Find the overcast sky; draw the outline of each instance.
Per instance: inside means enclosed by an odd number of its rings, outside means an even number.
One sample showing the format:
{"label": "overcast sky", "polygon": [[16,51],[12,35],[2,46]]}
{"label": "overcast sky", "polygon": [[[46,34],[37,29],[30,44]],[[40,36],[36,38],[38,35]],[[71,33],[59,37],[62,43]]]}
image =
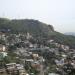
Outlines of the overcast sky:
{"label": "overcast sky", "polygon": [[75,0],[0,0],[0,17],[3,17],[11,19],[16,19],[14,18],[19,19],[23,19],[21,18],[26,19],[26,18],[29,19],[34,19],[39,20],[45,23],[53,25],[55,29],[56,30],[60,32],[75,32]]}

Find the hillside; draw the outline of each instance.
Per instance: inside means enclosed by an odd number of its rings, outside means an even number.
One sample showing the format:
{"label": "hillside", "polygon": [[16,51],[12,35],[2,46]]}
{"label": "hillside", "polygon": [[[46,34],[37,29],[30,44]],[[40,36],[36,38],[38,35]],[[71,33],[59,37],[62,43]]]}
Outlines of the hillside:
{"label": "hillside", "polygon": [[7,19],[3,18],[0,18],[0,31],[4,32],[17,33],[24,33],[28,32],[32,35],[37,38],[38,37],[40,37],[40,39],[43,38],[50,39],[54,39],[55,41],[60,43],[69,45],[71,48],[75,48],[74,45],[75,47],[75,37],[74,36],[70,36],[62,34],[58,32],[54,31],[54,29],[52,25],[49,25],[41,22],[37,20],[30,19],[26,19],[12,20]]}
{"label": "hillside", "polygon": [[5,30],[10,29],[12,33],[13,31],[15,34],[16,30],[18,32],[23,32],[36,33],[44,33],[42,32],[47,33],[51,31],[54,31],[53,27],[50,25],[48,25],[44,23],[40,22],[36,20],[29,19],[21,20],[12,20],[4,19],[0,19],[0,29],[7,29]]}

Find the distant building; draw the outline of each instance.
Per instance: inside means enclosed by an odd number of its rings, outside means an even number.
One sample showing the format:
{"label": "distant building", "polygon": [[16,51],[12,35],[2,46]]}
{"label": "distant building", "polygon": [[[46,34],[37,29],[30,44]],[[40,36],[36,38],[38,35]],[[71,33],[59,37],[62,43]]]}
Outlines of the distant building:
{"label": "distant building", "polygon": [[32,37],[28,31],[27,33],[27,37],[25,38],[30,39]]}

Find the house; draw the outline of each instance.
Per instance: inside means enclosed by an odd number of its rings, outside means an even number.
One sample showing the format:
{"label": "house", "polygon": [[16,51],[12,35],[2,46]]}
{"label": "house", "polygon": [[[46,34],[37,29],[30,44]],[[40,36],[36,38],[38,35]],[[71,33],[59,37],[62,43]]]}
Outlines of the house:
{"label": "house", "polygon": [[0,45],[0,52],[5,52],[6,50],[6,46],[1,44]]}
{"label": "house", "polygon": [[5,36],[6,36],[5,33],[0,32],[0,39],[5,40],[6,39]]}
{"label": "house", "polygon": [[40,56],[37,54],[32,54],[33,58],[38,58]]}
{"label": "house", "polygon": [[34,47],[33,44],[30,43],[29,46],[29,48],[33,48]]}
{"label": "house", "polygon": [[60,55],[64,58],[66,58],[68,56],[64,54]]}
{"label": "house", "polygon": [[31,63],[31,66],[37,69],[38,71],[40,68],[40,62],[39,61],[35,61]]}
{"label": "house", "polygon": [[19,72],[18,71],[16,67],[16,63],[8,63],[10,64],[6,64],[6,67],[7,73],[11,74],[15,74]]}
{"label": "house", "polygon": [[6,69],[4,68],[0,68],[0,75],[6,75]]}
{"label": "house", "polygon": [[59,48],[61,45],[59,43],[55,43],[55,46]]}
{"label": "house", "polygon": [[19,75],[26,75],[27,74],[24,69],[20,69],[19,71]]}
{"label": "house", "polygon": [[52,73],[47,74],[50,75],[58,75],[60,74]]}
{"label": "house", "polygon": [[61,45],[61,48],[66,51],[69,50],[69,46],[65,45]]}
{"label": "house", "polygon": [[9,71],[10,72],[15,69],[16,65],[16,63],[8,63],[10,64],[6,64],[8,72]]}
{"label": "house", "polygon": [[16,64],[17,69],[19,70],[24,69],[23,65],[21,64]]}
{"label": "house", "polygon": [[51,39],[47,41],[49,42],[50,43],[54,42],[55,41]]}
{"label": "house", "polygon": [[38,44],[35,44],[29,43],[29,48],[37,48],[38,46]]}
{"label": "house", "polygon": [[24,68],[22,64],[16,64],[16,66],[19,71],[19,75],[26,75],[28,73],[26,73]]}
{"label": "house", "polygon": [[31,59],[26,59],[25,62],[33,62],[35,60]]}
{"label": "house", "polygon": [[64,65],[64,59],[58,60],[56,58],[55,62],[57,66],[61,66]]}
{"label": "house", "polygon": [[25,72],[25,70],[22,64],[10,63],[8,64],[6,64],[8,72],[11,74],[11,73],[15,74],[24,75],[28,74]]}
{"label": "house", "polygon": [[32,37],[28,31],[27,33],[27,37],[25,38],[29,39],[32,38]]}

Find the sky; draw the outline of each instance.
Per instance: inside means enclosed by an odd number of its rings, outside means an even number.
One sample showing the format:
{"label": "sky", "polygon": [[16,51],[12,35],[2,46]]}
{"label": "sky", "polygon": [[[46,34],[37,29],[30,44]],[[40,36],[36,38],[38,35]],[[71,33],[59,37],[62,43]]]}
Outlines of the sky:
{"label": "sky", "polygon": [[0,0],[0,17],[2,18],[17,19],[33,19],[38,20],[40,21],[54,26],[54,29],[59,32],[65,33],[66,32],[75,32],[75,0]]}

